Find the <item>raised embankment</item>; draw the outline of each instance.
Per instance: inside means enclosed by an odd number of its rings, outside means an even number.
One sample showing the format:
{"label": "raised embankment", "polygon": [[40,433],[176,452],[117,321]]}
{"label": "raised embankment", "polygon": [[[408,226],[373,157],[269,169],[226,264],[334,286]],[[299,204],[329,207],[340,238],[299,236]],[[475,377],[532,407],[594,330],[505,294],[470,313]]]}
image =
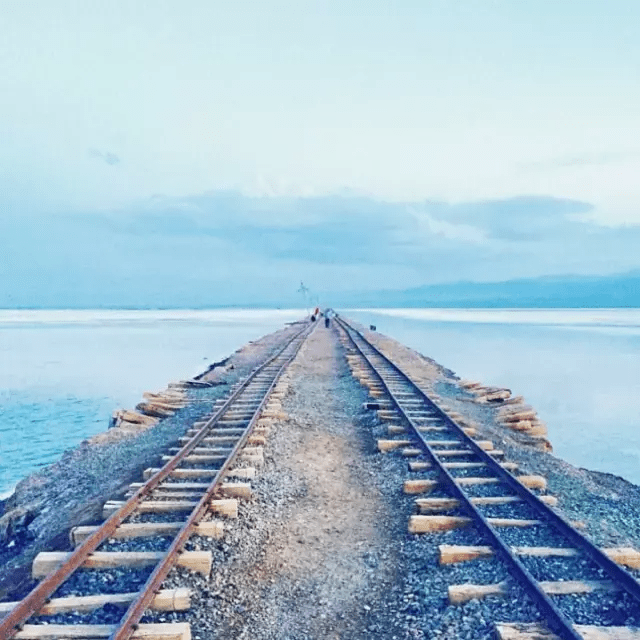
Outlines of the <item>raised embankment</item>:
{"label": "raised embankment", "polygon": [[[0,615],[11,615],[0,636],[24,638],[64,637],[241,638],[513,638],[556,637],[534,625],[547,624],[561,637],[638,637],[639,608],[631,584],[622,584],[618,570],[635,582],[640,550],[640,489],[616,477],[575,469],[552,456],[546,429],[531,407],[508,391],[457,379],[449,370],[386,337],[334,322],[331,328],[308,324],[293,326],[245,347],[200,379],[147,394],[138,408],[117,413],[113,428],[66,455],[58,464],[22,482],[2,516],[4,605],[0,603]],[[15,600],[35,586],[31,596],[18,605]]]}

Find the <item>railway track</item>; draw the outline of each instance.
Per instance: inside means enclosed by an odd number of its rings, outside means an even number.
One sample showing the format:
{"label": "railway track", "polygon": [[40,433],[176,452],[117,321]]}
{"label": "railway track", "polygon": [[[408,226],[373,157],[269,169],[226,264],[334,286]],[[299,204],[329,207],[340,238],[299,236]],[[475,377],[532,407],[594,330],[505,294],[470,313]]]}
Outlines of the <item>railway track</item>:
{"label": "railway track", "polygon": [[[506,568],[509,579],[489,584],[453,584],[448,589],[449,604],[461,604],[473,599],[508,596],[515,591],[528,595],[539,612],[539,619],[526,623],[494,620],[495,632],[500,640],[550,640],[558,638],[577,640],[640,640],[640,584],[627,569],[640,569],[640,553],[629,548],[599,549],[578,531],[579,523],[570,523],[553,510],[558,499],[546,493],[546,480],[540,476],[518,475],[517,465],[505,461],[503,452],[494,449],[491,441],[478,439],[476,428],[462,425],[440,407],[406,374],[347,321],[339,317],[336,321],[352,372],[369,390],[372,400],[367,407],[377,410],[380,418],[388,422],[389,438],[377,441],[380,452],[396,451],[409,458],[409,477],[404,483],[404,493],[416,496],[413,514],[409,516],[408,531],[414,535],[473,528],[478,545],[439,545],[440,564],[470,562],[486,558],[502,561]],[[616,607],[611,606],[612,593],[616,598]],[[580,607],[571,605],[579,597]]]}
{"label": "railway track", "polygon": [[188,609],[190,596],[188,589],[161,590],[161,584],[173,566],[181,566],[208,575],[212,565],[211,552],[183,549],[191,536],[221,537],[224,524],[218,517],[237,517],[237,499],[251,494],[250,480],[262,460],[262,450],[271,417],[278,417],[279,398],[286,383],[283,373],[315,326],[311,323],[294,335],[278,353],[253,371],[244,381],[234,386],[227,398],[216,401],[209,419],[194,424],[180,441],[180,447],[169,451],[161,468],[145,470],[143,482],[131,484],[127,500],[106,502],[103,513],[105,520],[101,525],[76,527],[70,532],[75,551],[41,553],[34,560],[32,574],[42,581],[19,603],[0,603],[0,639],[45,640],[56,638],[108,638],[112,640],[188,640],[192,634],[187,623],[141,624],[146,610],[174,611]]}

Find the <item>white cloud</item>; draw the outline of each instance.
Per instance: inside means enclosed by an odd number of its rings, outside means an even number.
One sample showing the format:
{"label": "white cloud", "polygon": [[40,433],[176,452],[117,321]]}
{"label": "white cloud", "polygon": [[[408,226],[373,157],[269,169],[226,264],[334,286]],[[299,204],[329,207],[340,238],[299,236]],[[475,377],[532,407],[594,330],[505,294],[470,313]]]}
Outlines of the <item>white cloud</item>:
{"label": "white cloud", "polygon": [[462,223],[455,223],[440,219],[436,219],[426,211],[420,211],[414,207],[408,207],[408,211],[414,216],[422,233],[426,236],[437,236],[450,240],[468,244],[482,245],[488,242],[489,238],[485,230],[473,225]]}

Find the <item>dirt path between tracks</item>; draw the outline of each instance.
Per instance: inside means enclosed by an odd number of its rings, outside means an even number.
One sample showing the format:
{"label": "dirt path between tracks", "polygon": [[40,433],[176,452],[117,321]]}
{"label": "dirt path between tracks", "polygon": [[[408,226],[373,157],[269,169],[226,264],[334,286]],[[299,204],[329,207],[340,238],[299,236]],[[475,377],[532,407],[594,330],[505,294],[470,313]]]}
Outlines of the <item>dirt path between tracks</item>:
{"label": "dirt path between tracks", "polygon": [[301,478],[306,488],[306,495],[296,505],[289,519],[278,527],[265,550],[264,577],[289,583],[286,588],[293,594],[300,589],[306,596],[296,601],[276,599],[278,606],[269,616],[274,623],[278,617],[285,625],[280,629],[294,637],[340,638],[360,635],[367,627],[365,618],[384,586],[395,581],[395,557],[387,552],[389,531],[376,525],[387,515],[383,498],[362,473],[365,443],[359,438],[357,419],[360,406],[353,394],[341,389],[343,360],[338,357],[335,337],[320,328],[309,341],[304,353],[293,369],[292,395],[283,407],[289,415],[289,434],[294,455],[282,463]]}

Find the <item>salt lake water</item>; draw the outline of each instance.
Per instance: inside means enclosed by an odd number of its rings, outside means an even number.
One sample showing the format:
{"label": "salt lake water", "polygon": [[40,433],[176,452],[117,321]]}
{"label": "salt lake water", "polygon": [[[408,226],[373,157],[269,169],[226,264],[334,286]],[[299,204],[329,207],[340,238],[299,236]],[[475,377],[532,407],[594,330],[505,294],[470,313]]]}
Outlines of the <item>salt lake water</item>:
{"label": "salt lake water", "polygon": [[9,494],[19,479],[40,467],[55,461],[63,451],[76,445],[84,439],[106,429],[111,412],[118,407],[133,407],[142,400],[142,391],[163,389],[168,382],[192,376],[206,369],[209,363],[223,359],[248,341],[283,327],[285,322],[297,320],[305,314],[303,310],[231,310],[194,311],[0,311],[0,498]]}
{"label": "salt lake water", "polygon": [[640,309],[521,310],[447,309],[348,310],[344,314],[366,324],[375,324],[378,330],[399,340],[456,372],[459,376],[509,388],[536,408],[548,427],[554,454],[575,465],[619,475],[640,485]]}
{"label": "salt lake water", "polygon": [[[302,317],[303,310],[232,310],[200,311],[0,311],[0,496],[7,495],[22,476],[57,459],[63,451],[107,427],[109,417],[114,408],[136,406],[145,390],[160,390],[170,381],[195,375],[214,361],[222,359],[247,342]],[[579,466],[614,473],[640,485],[640,310],[553,310],[367,309],[345,311],[346,315],[364,323],[375,324],[383,332],[429,356],[464,377],[511,388],[516,395],[524,395],[547,423],[555,454]]]}

